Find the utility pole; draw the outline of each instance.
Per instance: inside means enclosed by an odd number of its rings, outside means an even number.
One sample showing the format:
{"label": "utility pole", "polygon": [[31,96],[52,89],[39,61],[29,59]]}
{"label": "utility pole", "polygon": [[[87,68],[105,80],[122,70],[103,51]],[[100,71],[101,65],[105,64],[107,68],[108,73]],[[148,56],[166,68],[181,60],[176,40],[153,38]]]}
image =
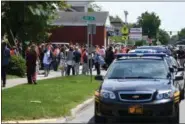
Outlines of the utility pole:
{"label": "utility pole", "polygon": [[[128,28],[127,18],[128,14],[128,11],[124,11],[125,20],[125,24]],[[127,46],[128,42],[128,40],[126,40],[125,43],[125,48]]]}

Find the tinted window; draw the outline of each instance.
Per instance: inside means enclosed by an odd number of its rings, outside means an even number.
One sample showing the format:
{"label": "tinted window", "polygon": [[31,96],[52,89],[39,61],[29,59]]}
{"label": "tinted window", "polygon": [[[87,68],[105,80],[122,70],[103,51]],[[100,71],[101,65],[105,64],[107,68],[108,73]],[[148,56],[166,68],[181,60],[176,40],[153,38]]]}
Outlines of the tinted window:
{"label": "tinted window", "polygon": [[145,61],[141,60],[135,60],[131,61],[117,62],[111,65],[107,73],[106,78],[110,78],[108,79],[115,78],[134,78],[138,77],[153,78],[159,78],[159,79],[163,78],[163,79],[167,78],[167,76],[168,72],[164,61],[160,60],[149,60]]}

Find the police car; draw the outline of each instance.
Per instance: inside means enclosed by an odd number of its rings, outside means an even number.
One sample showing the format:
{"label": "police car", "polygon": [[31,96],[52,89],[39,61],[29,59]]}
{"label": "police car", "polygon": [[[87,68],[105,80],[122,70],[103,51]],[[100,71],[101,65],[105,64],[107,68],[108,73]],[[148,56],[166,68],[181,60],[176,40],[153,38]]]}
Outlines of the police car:
{"label": "police car", "polygon": [[95,123],[102,123],[107,122],[110,120],[117,120],[121,119],[126,120],[134,120],[134,118],[141,119],[152,119],[166,122],[175,124],[179,123],[179,104],[182,100],[181,95],[181,90],[176,84],[183,79],[183,75],[175,75],[173,68],[170,68],[165,58],[166,54],[131,54],[117,54],[117,59],[113,62],[109,68],[105,77],[101,76],[96,76],[95,79],[101,81],[101,85],[97,91],[95,91]]}

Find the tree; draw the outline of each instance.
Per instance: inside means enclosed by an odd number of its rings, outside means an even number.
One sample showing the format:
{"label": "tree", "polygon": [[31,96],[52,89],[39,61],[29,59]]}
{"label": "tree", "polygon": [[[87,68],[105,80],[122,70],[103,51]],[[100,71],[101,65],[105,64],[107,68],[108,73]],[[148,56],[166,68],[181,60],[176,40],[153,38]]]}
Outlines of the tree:
{"label": "tree", "polygon": [[163,44],[167,44],[169,42],[170,38],[169,34],[164,30],[163,29],[159,29],[158,36],[158,40]]}
{"label": "tree", "polygon": [[145,41],[141,40],[139,41],[135,41],[135,46],[141,46],[145,44]]}
{"label": "tree", "polygon": [[94,3],[92,5],[91,3],[88,9],[88,12],[98,12],[102,11],[102,10],[101,6],[98,5]]}
{"label": "tree", "polygon": [[154,12],[150,13],[147,12],[143,13],[142,12],[141,16],[139,16],[137,21],[138,25],[142,27],[143,33],[143,35],[148,35],[149,38],[156,38],[158,30],[159,30],[159,27],[161,23],[161,21],[159,17],[160,16],[157,16]]}
{"label": "tree", "polygon": [[123,23],[123,21],[117,14],[114,18],[114,16],[109,16],[110,20],[110,22],[118,22]]}
{"label": "tree", "polygon": [[185,28],[182,28],[184,29],[180,29],[182,30],[178,33],[179,39],[185,39]]}
{"label": "tree", "polygon": [[15,41],[14,43],[15,38],[20,40],[23,41],[29,41],[38,42],[44,40],[48,33],[49,28],[51,27],[50,24],[57,16],[57,11],[56,7],[57,5],[60,9],[64,9],[67,6],[65,2],[57,1],[8,1],[2,1],[2,16],[1,14],[2,20],[2,35],[7,34],[7,36],[8,40],[11,45],[15,45]]}

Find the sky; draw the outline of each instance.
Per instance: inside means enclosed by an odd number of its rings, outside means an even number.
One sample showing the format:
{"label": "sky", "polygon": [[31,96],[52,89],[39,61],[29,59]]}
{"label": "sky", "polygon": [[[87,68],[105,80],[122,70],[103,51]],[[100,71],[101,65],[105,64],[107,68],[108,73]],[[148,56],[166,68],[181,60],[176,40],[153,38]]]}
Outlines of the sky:
{"label": "sky", "polygon": [[124,15],[124,10],[128,11],[129,15],[128,13],[127,21],[132,23],[136,22],[139,15],[140,16],[143,12],[147,11],[150,12],[154,12],[159,16],[161,20],[161,24],[160,28],[161,28],[167,31],[172,31],[173,34],[177,34],[177,31],[181,30],[184,26],[185,28],[185,2],[96,2],[96,4],[101,6],[103,11],[109,11],[109,15],[113,15],[114,16],[118,15],[120,17],[124,20],[125,20]]}

